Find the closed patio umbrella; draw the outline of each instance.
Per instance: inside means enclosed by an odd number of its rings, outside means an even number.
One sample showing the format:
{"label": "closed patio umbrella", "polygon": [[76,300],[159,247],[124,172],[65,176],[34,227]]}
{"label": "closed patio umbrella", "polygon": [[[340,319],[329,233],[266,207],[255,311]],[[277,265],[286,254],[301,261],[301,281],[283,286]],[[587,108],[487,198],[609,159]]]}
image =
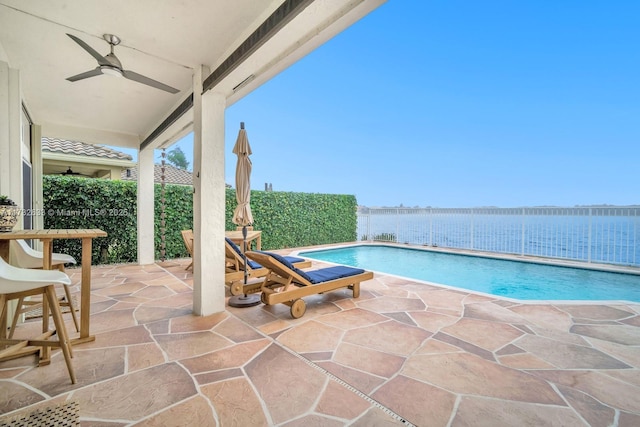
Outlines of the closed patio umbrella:
{"label": "closed patio umbrella", "polygon": [[236,174],[236,198],[238,204],[234,212],[232,220],[235,224],[245,227],[253,223],[253,218],[250,205],[250,176],[252,168],[251,160],[248,158],[252,153],[244,126],[244,122],[241,122],[241,126],[236,143],[233,149],[233,153],[237,155]]}
{"label": "closed patio umbrella", "polygon": [[[247,284],[247,271],[246,267],[247,261],[245,253],[247,249],[246,239],[247,235],[247,226],[253,224],[253,218],[250,205],[250,178],[252,167],[251,161],[249,157],[252,153],[244,126],[244,122],[241,122],[240,129],[233,151],[237,156],[236,173],[236,192],[237,206],[232,217],[232,221],[237,225],[242,226],[242,231],[244,240],[243,244],[244,270],[244,284]],[[235,307],[247,307],[256,305],[260,303],[260,298],[257,294],[249,295],[245,294],[231,297],[228,304]]]}

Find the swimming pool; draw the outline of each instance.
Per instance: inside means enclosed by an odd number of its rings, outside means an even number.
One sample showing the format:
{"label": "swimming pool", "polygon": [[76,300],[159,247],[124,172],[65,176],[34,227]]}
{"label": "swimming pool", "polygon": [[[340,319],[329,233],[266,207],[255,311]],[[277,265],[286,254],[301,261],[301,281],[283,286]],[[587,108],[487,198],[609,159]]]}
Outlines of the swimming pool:
{"label": "swimming pool", "polygon": [[524,300],[566,300],[627,301],[640,303],[640,275],[600,271],[596,270],[499,259],[468,255],[437,252],[426,250],[379,245],[363,245],[321,250],[299,252],[300,256],[382,272],[495,295]]}

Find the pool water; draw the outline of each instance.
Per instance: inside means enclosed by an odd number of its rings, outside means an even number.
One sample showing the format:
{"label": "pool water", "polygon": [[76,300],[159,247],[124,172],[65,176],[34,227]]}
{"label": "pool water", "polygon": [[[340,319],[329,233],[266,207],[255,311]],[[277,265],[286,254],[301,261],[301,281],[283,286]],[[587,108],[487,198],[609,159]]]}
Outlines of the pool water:
{"label": "pool water", "polygon": [[299,252],[300,256],[392,274],[495,295],[525,300],[606,300],[640,302],[640,275],[541,264],[465,255],[444,253],[415,249],[373,245],[367,245],[333,249]]}

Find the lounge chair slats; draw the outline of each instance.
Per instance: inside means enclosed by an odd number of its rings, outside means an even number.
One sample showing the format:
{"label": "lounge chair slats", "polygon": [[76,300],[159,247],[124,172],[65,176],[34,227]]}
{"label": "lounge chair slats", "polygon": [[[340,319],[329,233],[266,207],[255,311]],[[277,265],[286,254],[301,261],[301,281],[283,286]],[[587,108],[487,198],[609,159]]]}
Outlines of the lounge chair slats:
{"label": "lounge chair slats", "polygon": [[[225,251],[226,263],[225,284],[229,286],[230,292],[233,296],[238,295],[260,292],[261,282],[256,282],[255,279],[264,277],[268,274],[269,270],[257,262],[247,258],[247,280],[253,282],[244,284],[244,270],[245,260],[241,249],[232,241],[228,238],[225,238]],[[307,268],[311,266],[311,262],[299,257],[283,257],[289,265],[295,268]]]}

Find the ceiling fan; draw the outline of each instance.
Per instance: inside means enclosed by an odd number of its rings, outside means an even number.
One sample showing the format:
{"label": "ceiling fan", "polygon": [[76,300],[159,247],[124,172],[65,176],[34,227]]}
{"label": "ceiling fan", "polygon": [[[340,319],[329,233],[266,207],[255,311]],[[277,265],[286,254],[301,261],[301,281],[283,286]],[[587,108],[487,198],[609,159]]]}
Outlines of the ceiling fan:
{"label": "ceiling fan", "polygon": [[104,56],[101,55],[84,41],[77,37],[67,33],[67,35],[98,61],[98,65],[95,69],[67,78],[67,80],[72,82],[104,74],[121,77],[175,94],[179,92],[179,90],[145,76],[123,68],[121,63],[114,53],[114,47],[118,45],[121,41],[117,36],[110,34],[104,34],[103,37],[110,45],[110,53]]}
{"label": "ceiling fan", "polygon": [[60,172],[59,175],[68,176],[87,176],[89,175],[85,175],[78,172],[73,171],[69,166],[68,169],[64,172]]}

